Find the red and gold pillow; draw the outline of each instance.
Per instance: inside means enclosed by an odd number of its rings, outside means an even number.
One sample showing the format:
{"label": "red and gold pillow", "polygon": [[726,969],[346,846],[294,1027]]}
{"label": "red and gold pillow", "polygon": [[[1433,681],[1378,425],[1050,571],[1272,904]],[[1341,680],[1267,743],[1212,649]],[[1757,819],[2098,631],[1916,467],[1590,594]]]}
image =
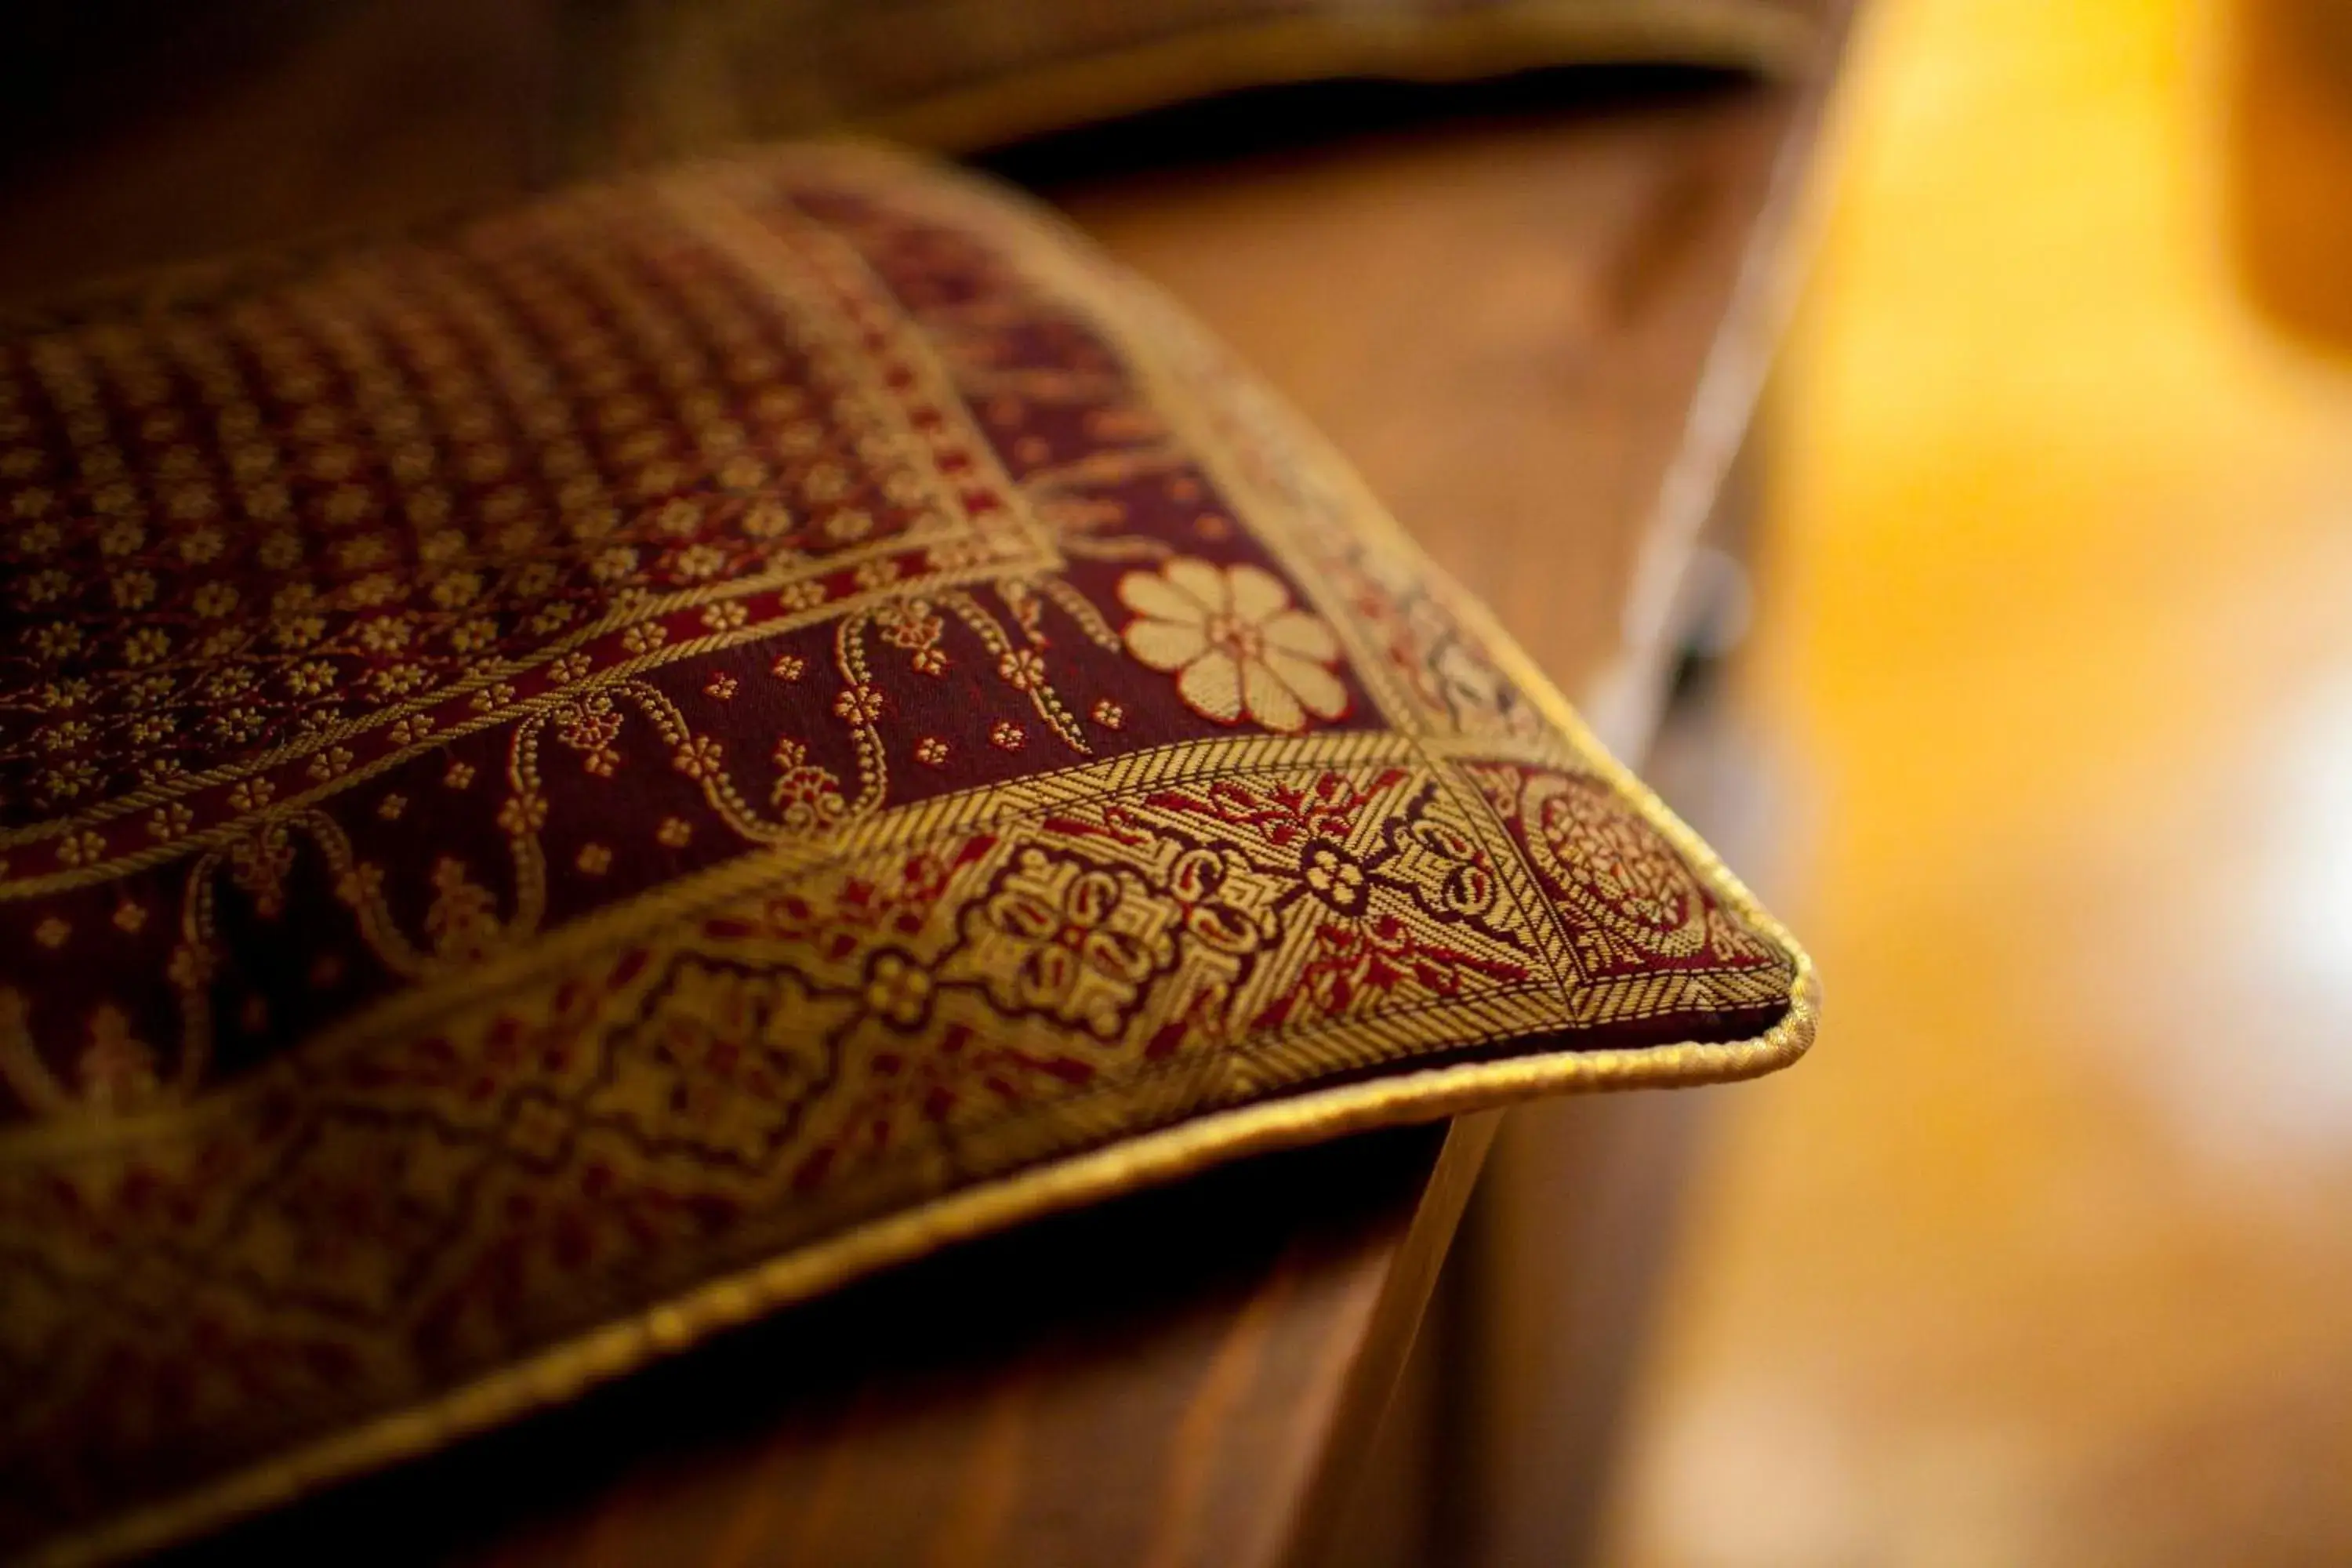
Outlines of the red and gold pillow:
{"label": "red and gold pillow", "polygon": [[123,1551],[499,1418],[777,1304],[950,1239],[1246,1151],[1554,1089],[1732,1078],[1792,1059],[1813,1028],[1807,963],[1710,855],[1601,753],[1524,658],[1426,565],[1315,439],[1180,319],[1055,227],[992,192],[879,152],[806,147],[573,195],[425,242],[176,283],[0,340],[0,1550]]}
{"label": "red and gold pillow", "polygon": [[644,8],[612,79],[617,134],[635,151],[677,153],[728,140],[853,125],[941,149],[967,151],[1229,90],[1351,77],[1443,82],[1591,62],[1643,62],[1781,71],[1801,68],[1819,43],[1816,0],[696,0]]}

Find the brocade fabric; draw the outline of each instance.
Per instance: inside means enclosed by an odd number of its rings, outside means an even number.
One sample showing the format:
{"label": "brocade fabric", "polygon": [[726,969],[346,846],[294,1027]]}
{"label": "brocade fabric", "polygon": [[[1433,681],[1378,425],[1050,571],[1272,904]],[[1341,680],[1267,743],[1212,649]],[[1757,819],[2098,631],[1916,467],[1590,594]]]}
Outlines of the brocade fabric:
{"label": "brocade fabric", "polygon": [[1433,572],[1310,435],[1169,308],[1038,215],[968,181],[876,150],[812,145],[578,193],[423,240],[167,280],[0,334],[0,1551],[101,1557],[167,1539],[330,1477],[432,1446],[897,1257],[1240,1152],[1557,1089],[1737,1077],[1791,1059],[1813,1026],[1806,961],[1698,843],[1601,752],[1524,658]]}

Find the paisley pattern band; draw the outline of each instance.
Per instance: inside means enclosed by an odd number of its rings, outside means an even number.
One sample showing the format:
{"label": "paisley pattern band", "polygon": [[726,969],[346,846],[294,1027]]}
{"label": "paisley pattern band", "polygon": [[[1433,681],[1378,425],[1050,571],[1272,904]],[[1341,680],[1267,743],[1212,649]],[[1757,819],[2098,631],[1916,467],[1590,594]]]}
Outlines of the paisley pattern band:
{"label": "paisley pattern band", "polygon": [[55,313],[0,338],[0,1550],[84,1558],[128,1551],[516,1412],[741,1317],[944,1240],[1242,1151],[1554,1088],[1734,1077],[1790,1060],[1811,1037],[1805,959],[1699,844],[1593,745],[1561,701],[1279,406],[1171,311],[1037,216],[987,190],[872,149],[810,145],[581,193],[446,233],[297,266],[189,277]]}

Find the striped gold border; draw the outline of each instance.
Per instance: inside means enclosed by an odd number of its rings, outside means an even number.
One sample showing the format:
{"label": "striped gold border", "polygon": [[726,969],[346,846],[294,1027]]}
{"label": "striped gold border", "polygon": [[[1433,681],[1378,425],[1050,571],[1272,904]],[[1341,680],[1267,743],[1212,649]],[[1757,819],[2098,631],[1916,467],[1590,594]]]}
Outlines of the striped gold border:
{"label": "striped gold border", "polygon": [[[1796,1060],[1813,1041],[1818,993],[1810,959],[1801,953],[1790,1014],[1757,1039],[1721,1045],[1679,1043],[1635,1050],[1574,1052],[1430,1068],[1221,1111],[942,1197],[693,1289],[660,1306],[545,1350],[474,1383],[35,1552],[28,1562],[58,1568],[117,1560],[295,1499],[337,1479],[426,1453],[534,1410],[572,1400],[586,1389],[758,1317],[960,1241],[1258,1152],[1307,1144],[1379,1126],[1434,1120],[1548,1093],[1716,1082],[1758,1076]],[[1743,894],[1733,906],[1776,942],[1788,936]],[[1675,842],[1688,854],[1700,847],[1685,828]]]}

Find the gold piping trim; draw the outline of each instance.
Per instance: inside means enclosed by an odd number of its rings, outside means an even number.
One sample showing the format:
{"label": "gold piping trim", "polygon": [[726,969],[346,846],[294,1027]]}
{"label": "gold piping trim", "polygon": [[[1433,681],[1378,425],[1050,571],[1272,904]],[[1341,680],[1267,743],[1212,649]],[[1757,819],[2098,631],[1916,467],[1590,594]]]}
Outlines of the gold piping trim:
{"label": "gold piping trim", "polygon": [[[1760,1075],[1794,1060],[1811,1044],[1818,1013],[1811,962],[1798,953],[1799,980],[1789,1016],[1760,1037],[1727,1045],[1685,1044],[1430,1068],[1217,1112],[940,1198],[693,1289],[659,1307],[554,1346],[446,1394],[39,1550],[27,1561],[55,1568],[116,1560],[293,1499],[333,1480],[427,1452],[521,1415],[572,1399],[588,1388],[777,1309],[828,1291],[887,1266],[1060,1210],[1172,1179],[1245,1155],[1300,1145],[1385,1124],[1433,1120],[1549,1092],[1722,1081]],[[1738,908],[1776,941],[1786,935],[1748,902]]]}

